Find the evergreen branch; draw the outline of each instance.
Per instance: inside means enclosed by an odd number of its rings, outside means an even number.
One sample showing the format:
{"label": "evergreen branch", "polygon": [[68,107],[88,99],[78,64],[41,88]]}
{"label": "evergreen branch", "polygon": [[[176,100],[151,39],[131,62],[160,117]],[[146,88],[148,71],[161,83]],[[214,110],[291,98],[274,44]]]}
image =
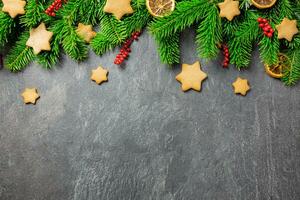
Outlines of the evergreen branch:
{"label": "evergreen branch", "polygon": [[248,11],[244,21],[240,26],[236,32],[235,35],[228,43],[230,55],[230,59],[231,63],[236,65],[237,68],[241,68],[246,67],[250,64],[251,55],[253,47],[253,43],[256,41],[258,33],[259,33],[259,27],[257,22],[257,18],[256,14],[255,14],[250,11]]}
{"label": "evergreen branch", "polygon": [[[264,64],[271,65],[278,63],[278,55],[280,51],[279,48],[280,45],[277,33],[275,31],[272,38],[268,38],[268,37],[262,35],[262,33],[261,32],[262,38],[260,42],[259,41],[259,46],[260,56],[264,63]],[[270,23],[270,24],[274,30],[274,28],[275,25],[272,23]]]}
{"label": "evergreen branch", "polygon": [[45,1],[37,1],[31,0],[33,1],[27,1],[27,3],[25,7],[26,13],[20,17],[21,21],[21,25],[22,23],[25,27],[30,28],[34,27],[38,25],[43,21],[43,22],[47,23],[52,20],[52,17],[49,16],[45,14],[45,8],[42,3],[45,3]]}
{"label": "evergreen branch", "polygon": [[300,79],[300,51],[299,49],[295,49],[287,54],[288,58],[289,56],[290,64],[290,68],[284,72],[284,76],[283,76],[282,80],[286,85],[291,86],[296,84]]}
{"label": "evergreen branch", "polygon": [[80,61],[84,60],[87,56],[88,50],[86,45],[83,39],[78,36],[76,32],[73,28],[72,26],[66,26],[62,31],[64,34],[62,42],[62,46],[64,50],[71,58],[75,60]]}
{"label": "evergreen branch", "polygon": [[100,21],[102,21],[101,20],[105,14],[104,15],[103,9],[104,5],[105,5],[103,0],[91,0],[87,1],[83,1],[80,5],[79,12],[78,10],[79,16],[80,23],[81,22],[85,24],[91,24],[93,25]]}
{"label": "evergreen branch", "polygon": [[34,60],[35,56],[33,53],[33,49],[25,45],[29,37],[29,34],[27,30],[26,32],[21,35],[19,41],[17,41],[16,45],[11,49],[6,58],[4,63],[5,67],[14,72],[20,71],[24,69],[30,62]]}
{"label": "evergreen branch", "polygon": [[101,28],[102,28],[100,33],[97,33],[96,37],[91,41],[91,46],[93,50],[94,50],[96,54],[101,55],[105,53],[107,51],[112,49],[117,46],[121,44],[127,39],[126,28],[126,27],[122,21],[117,20],[112,16],[105,15],[102,20],[101,23]]}
{"label": "evergreen branch", "polygon": [[193,0],[189,1],[183,1],[177,4],[175,9],[172,13],[171,15],[161,18],[156,19],[153,23],[151,23],[149,28],[151,33],[157,38],[164,38],[177,32],[179,32],[183,30],[187,27],[191,25],[199,20],[205,16],[208,9],[211,5],[207,0]]}
{"label": "evergreen branch", "polygon": [[84,40],[78,36],[74,27],[78,20],[78,12],[82,9],[84,9],[79,5],[81,5],[86,1],[84,0],[71,0],[64,6],[61,12],[59,12],[59,17],[61,14],[62,18],[62,19],[56,21],[55,26],[61,28],[61,30],[60,37],[61,35],[62,46],[64,50],[72,59],[80,61],[86,58],[87,56],[88,50],[87,45],[86,45]]}
{"label": "evergreen branch", "polygon": [[151,18],[145,6],[145,2],[140,0],[135,0],[137,1],[133,1],[133,8],[135,11],[132,15],[125,18],[121,21],[116,20],[113,16],[109,15],[105,15],[103,16],[100,24],[101,30],[92,41],[91,44],[92,49],[94,50],[96,54],[101,55],[107,51],[112,49],[120,45],[135,31],[140,30],[147,25]]}
{"label": "evergreen branch", "polygon": [[16,25],[15,21],[8,15],[0,11],[0,47],[5,45],[8,41],[9,36],[13,31]]}
{"label": "evergreen branch", "polygon": [[162,40],[158,40],[156,41],[158,45],[158,50],[160,57],[161,61],[166,64],[173,65],[171,64],[176,64],[180,63],[180,40],[179,33],[176,33],[167,37]]}
{"label": "evergreen branch", "polygon": [[196,43],[198,48],[197,48],[199,53],[201,57],[206,58],[211,58],[216,57],[219,51],[218,44],[221,43],[222,38],[221,33],[222,33],[221,24],[221,20],[219,16],[219,10],[216,5],[211,5],[208,10],[206,15],[200,25],[197,31]]}

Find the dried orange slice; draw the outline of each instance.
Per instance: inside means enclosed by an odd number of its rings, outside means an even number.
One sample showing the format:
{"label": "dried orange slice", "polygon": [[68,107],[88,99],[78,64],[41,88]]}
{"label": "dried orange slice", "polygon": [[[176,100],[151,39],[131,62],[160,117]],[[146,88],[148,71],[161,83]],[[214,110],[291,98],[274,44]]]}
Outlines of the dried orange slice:
{"label": "dried orange slice", "polygon": [[252,4],[256,7],[260,9],[264,9],[272,7],[276,2],[278,0],[252,0]]}
{"label": "dried orange slice", "polygon": [[162,17],[167,15],[171,13],[175,8],[175,0],[146,0],[147,10],[148,8],[149,13],[155,17]]}
{"label": "dried orange slice", "polygon": [[265,70],[267,74],[274,78],[282,78],[284,74],[284,70],[285,71],[290,68],[289,67],[290,65],[289,60],[287,56],[281,53],[278,56],[278,63],[275,65],[265,65]]}

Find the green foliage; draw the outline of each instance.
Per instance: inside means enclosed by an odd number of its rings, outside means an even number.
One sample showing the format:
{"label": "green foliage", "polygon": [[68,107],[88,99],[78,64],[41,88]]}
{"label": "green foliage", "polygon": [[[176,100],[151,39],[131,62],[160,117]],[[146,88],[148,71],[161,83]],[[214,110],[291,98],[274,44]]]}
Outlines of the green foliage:
{"label": "green foliage", "polygon": [[38,26],[41,22],[45,22],[46,23],[51,20],[51,19],[52,18],[45,14],[45,8],[42,3],[44,1],[28,1],[25,7],[26,13],[20,17],[21,19],[21,25],[22,23],[25,27],[29,28]]}
{"label": "green foliage", "polygon": [[97,54],[101,55],[107,51],[121,44],[127,39],[126,28],[126,27],[123,22],[119,21],[112,16],[105,15],[102,20],[100,24],[101,28],[101,32],[97,33],[96,37],[92,40],[91,45],[91,46],[95,52]]}
{"label": "green foliage", "polygon": [[[262,38],[259,43],[259,46],[260,56],[263,62],[268,65],[273,65],[277,63],[278,61],[278,55],[280,51],[279,48],[280,43],[279,42],[277,33],[275,32],[272,38],[269,38],[263,35],[262,31],[261,33],[261,38]],[[275,28],[274,24],[270,23],[274,30]]]}
{"label": "green foliage", "polygon": [[161,61],[166,64],[172,65],[173,64],[178,64],[180,61],[180,43],[179,45],[180,40],[179,33],[176,33],[167,37],[162,40],[158,40],[157,43],[159,47],[158,46],[158,50],[160,57]]}
{"label": "green foliage", "polygon": [[295,49],[295,50],[288,52],[287,56],[289,57],[290,64],[290,68],[284,72],[284,76],[282,79],[285,84],[289,86],[294,85],[300,80],[300,49]]}
{"label": "green foliage", "polygon": [[12,33],[15,28],[16,24],[14,20],[8,15],[0,11],[0,47],[5,45],[8,41],[9,35],[12,34]]}
{"label": "green foliage", "polygon": [[100,19],[102,19],[100,23],[101,30],[91,42],[91,46],[96,54],[101,55],[110,50],[120,45],[128,38],[129,38],[134,31],[141,30],[148,23],[151,18],[145,6],[145,1],[137,0],[134,1],[132,6],[135,11],[132,16],[125,17],[122,21],[118,21],[114,16],[106,14]]}
{"label": "green foliage", "polygon": [[245,18],[244,22],[241,24],[235,33],[234,37],[229,41],[228,42],[231,63],[236,65],[237,68],[242,68],[246,67],[250,64],[252,49],[253,51],[253,45],[257,39],[258,37],[259,29],[257,21],[257,17],[256,14],[249,11]]}
{"label": "green foliage", "polygon": [[18,42],[16,42],[16,44],[9,52],[4,62],[4,66],[8,69],[14,72],[19,71],[20,71],[26,67],[30,62],[34,60],[35,57],[31,48],[26,46],[26,42],[27,42],[29,36],[28,32],[24,32],[20,37]]}
{"label": "green foliage", "polygon": [[205,16],[208,9],[211,4],[209,4],[207,0],[192,0],[190,1],[183,1],[177,4],[175,9],[172,13],[172,14],[166,17],[161,18],[157,18],[153,23],[151,23],[149,28],[151,33],[153,34],[156,39],[163,38],[164,38],[177,32],[179,32],[183,30],[187,27],[198,21]]}
{"label": "green foliage", "polygon": [[207,11],[206,15],[201,23],[197,31],[196,43],[198,47],[198,53],[199,51],[201,57],[206,58],[215,58],[219,51],[218,44],[220,44],[222,39],[221,35],[222,31],[221,20],[219,16],[219,11],[216,5],[211,5]]}

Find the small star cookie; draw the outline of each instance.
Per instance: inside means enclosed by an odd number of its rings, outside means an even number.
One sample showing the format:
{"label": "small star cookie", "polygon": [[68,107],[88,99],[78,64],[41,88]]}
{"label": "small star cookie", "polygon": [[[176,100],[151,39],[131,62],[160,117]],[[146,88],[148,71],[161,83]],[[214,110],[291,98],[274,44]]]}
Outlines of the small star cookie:
{"label": "small star cookie", "polygon": [[26,43],[26,45],[33,48],[34,54],[39,54],[42,50],[49,51],[51,50],[50,41],[53,35],[53,33],[46,30],[45,24],[43,23],[41,23],[37,28],[33,28],[30,32],[30,36]]}
{"label": "small star cookie", "polygon": [[103,82],[108,80],[107,76],[108,74],[108,70],[104,69],[100,66],[97,69],[93,70],[92,71],[91,80],[95,81],[98,85],[102,83]]}
{"label": "small star cookie", "polygon": [[295,20],[289,20],[288,18],[284,18],[281,23],[281,24],[276,26],[276,28],[278,31],[278,39],[285,39],[291,42],[293,38],[299,31],[297,27],[297,21]]}
{"label": "small star cookie", "polygon": [[36,104],[36,102],[39,98],[40,97],[38,93],[36,88],[26,88],[22,94],[21,95],[23,98],[24,103],[27,104],[31,103],[32,104]]}
{"label": "small star cookie", "polygon": [[238,77],[234,83],[231,85],[235,88],[234,89],[235,94],[240,94],[244,96],[245,96],[250,89],[250,87],[248,83],[248,80],[247,79],[243,79],[239,77]]}
{"label": "small star cookie", "polygon": [[107,1],[104,7],[103,11],[107,13],[111,13],[119,20],[126,14],[132,14],[134,12],[131,6],[131,0],[107,0]]}
{"label": "small star cookie", "polygon": [[206,79],[207,78],[207,74],[202,71],[201,68],[200,64],[198,61],[191,65],[185,64],[182,65],[182,72],[176,76],[176,80],[180,82],[181,82],[183,91],[187,91],[191,89],[193,89],[197,91],[201,91],[201,87],[202,81]]}
{"label": "small star cookie", "polygon": [[225,17],[230,21],[232,21],[234,17],[240,15],[239,2],[239,1],[230,0],[226,0],[223,2],[218,4],[218,5],[220,9],[220,17]]}
{"label": "small star cookie", "polygon": [[78,35],[81,37],[88,43],[96,36],[96,32],[92,30],[92,25],[85,25],[81,23],[79,23],[78,26],[77,30],[76,30]]}
{"label": "small star cookie", "polygon": [[3,4],[3,6],[2,11],[9,14],[11,18],[15,18],[17,15],[21,15],[25,14],[25,12],[24,8],[26,4],[26,1],[22,0],[2,0]]}

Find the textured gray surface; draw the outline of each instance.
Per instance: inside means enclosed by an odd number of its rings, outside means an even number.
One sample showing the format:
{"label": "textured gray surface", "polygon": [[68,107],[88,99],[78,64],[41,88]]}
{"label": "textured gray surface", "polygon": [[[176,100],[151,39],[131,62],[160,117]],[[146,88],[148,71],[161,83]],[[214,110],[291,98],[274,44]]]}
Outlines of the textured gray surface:
{"label": "textured gray surface", "polygon": [[[174,79],[181,69],[177,66],[173,70],[160,64],[155,45],[151,37],[145,33],[139,42],[134,44],[132,56],[124,70],[112,64],[116,52],[112,52],[102,57],[92,56],[87,62],[78,64],[65,57],[60,66],[51,71],[44,70],[34,64],[21,73],[13,74],[5,70],[0,70],[0,127],[0,200],[156,200],[196,200],[200,199],[217,200],[247,200],[260,199],[285,200],[300,199],[300,84],[292,88],[285,87],[280,81],[272,79],[265,74],[262,65],[256,61],[249,70],[240,72],[232,67],[228,70],[221,69],[219,61],[209,62],[201,61],[203,70],[208,73],[209,78],[203,83],[202,93],[192,92],[181,93],[180,84]],[[186,31],[182,37],[182,62],[191,63],[197,60],[193,31]],[[245,97],[233,95],[231,84],[239,75],[249,80],[252,87],[251,92]],[[99,86],[89,80],[90,71],[100,64],[109,69],[109,82]],[[25,87],[38,87],[41,97],[36,106],[23,105],[20,94]]]}

